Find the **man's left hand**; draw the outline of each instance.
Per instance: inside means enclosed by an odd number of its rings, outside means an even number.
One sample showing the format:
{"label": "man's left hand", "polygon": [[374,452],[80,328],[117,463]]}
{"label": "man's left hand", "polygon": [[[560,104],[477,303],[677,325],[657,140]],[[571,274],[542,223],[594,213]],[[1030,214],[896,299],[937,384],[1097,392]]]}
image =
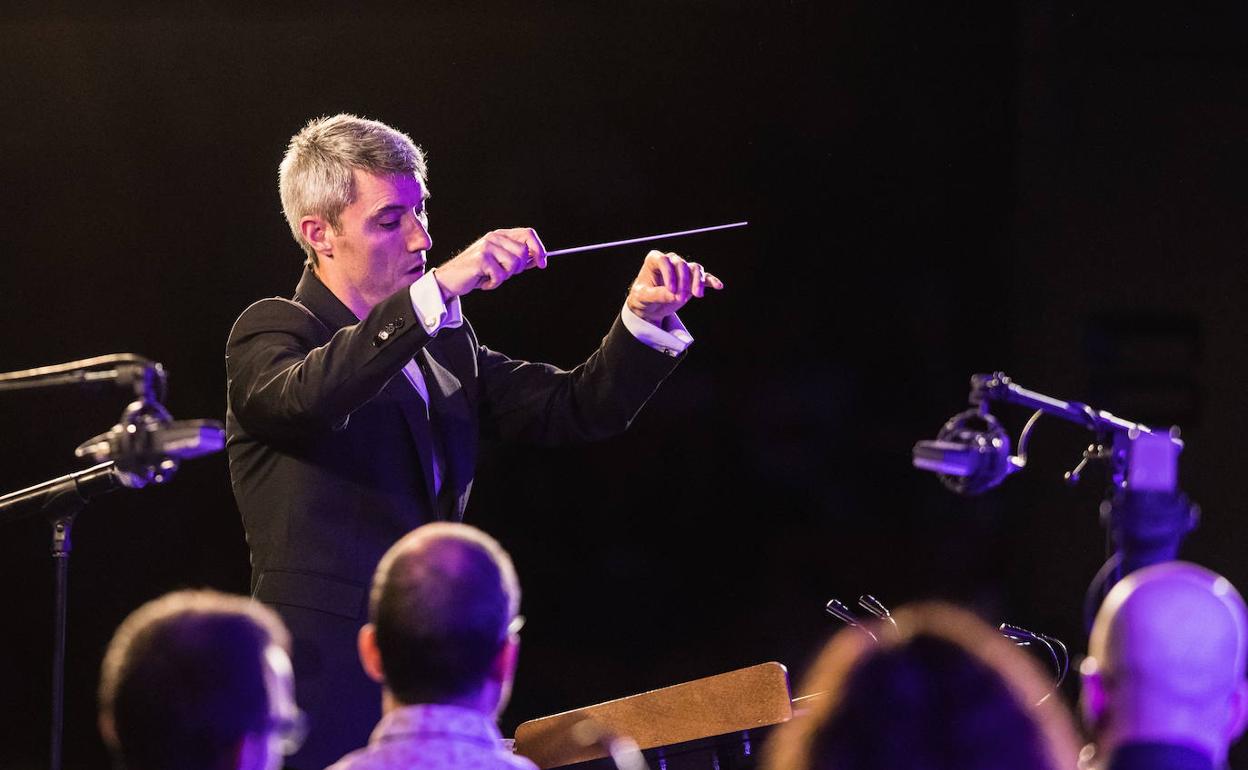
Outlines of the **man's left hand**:
{"label": "man's left hand", "polygon": [[693,297],[703,297],[707,286],[720,291],[725,287],[720,280],[705,270],[699,263],[686,261],[675,253],[663,253],[653,249],[647,254],[642,267],[631,287],[626,303],[629,310],[643,319],[661,327],[663,320],[674,314]]}

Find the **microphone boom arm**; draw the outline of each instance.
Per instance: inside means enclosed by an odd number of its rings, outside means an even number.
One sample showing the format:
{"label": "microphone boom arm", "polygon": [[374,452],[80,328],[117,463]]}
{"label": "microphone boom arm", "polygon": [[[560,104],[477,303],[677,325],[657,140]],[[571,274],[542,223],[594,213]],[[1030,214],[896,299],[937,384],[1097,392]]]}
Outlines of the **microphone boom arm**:
{"label": "microphone boom arm", "polygon": [[[1152,436],[1161,441],[1170,440],[1176,455],[1182,451],[1184,444],[1176,427],[1172,427],[1167,434],[1155,430],[1146,425],[1121,418],[1105,410],[1099,410],[1080,402],[1069,402],[1021,387],[1002,372],[972,375],[969,402],[986,415],[990,401],[995,401],[1022,406],[1036,411],[1037,415],[1047,414],[1081,426],[1097,434],[1098,442],[1088,447],[1077,467],[1065,476],[1072,485],[1079,480],[1081,470],[1093,459],[1108,459],[1114,486],[1122,488],[1126,479],[1129,441],[1117,439],[1133,439],[1142,435]],[[1020,440],[1020,456],[1035,419],[1033,416]]]}
{"label": "microphone boom arm", "polygon": [[1003,373],[997,372],[990,374],[975,374],[971,379],[970,403],[986,411],[988,402],[995,401],[1019,405],[1075,423],[1100,434],[1115,432],[1128,433],[1132,431],[1148,434],[1155,434],[1154,430],[1145,425],[1120,418],[1107,411],[1094,409],[1087,404],[1063,401],[1019,386]]}
{"label": "microphone boom arm", "polygon": [[[1093,460],[1107,460],[1114,488],[1125,489],[1130,476],[1131,485],[1142,488],[1174,490],[1174,464],[1183,447],[1177,427],[1163,432],[1078,402],[1065,401],[1021,387],[1000,371],[989,374],[976,374],[971,377],[970,408],[947,421],[934,441],[918,441],[913,448],[913,463],[916,468],[937,473],[944,485],[956,493],[975,495],[997,486],[1007,477],[1026,467],[1028,441],[1040,417],[1050,415],[1092,431],[1098,437],[1084,452],[1078,465],[1065,476],[1068,483],[1077,483],[1084,468]],[[1008,434],[990,411],[991,402],[1012,404],[1035,410],[1019,437],[1017,454],[1010,454],[1011,442]],[[1162,456],[1163,462],[1148,461]]]}

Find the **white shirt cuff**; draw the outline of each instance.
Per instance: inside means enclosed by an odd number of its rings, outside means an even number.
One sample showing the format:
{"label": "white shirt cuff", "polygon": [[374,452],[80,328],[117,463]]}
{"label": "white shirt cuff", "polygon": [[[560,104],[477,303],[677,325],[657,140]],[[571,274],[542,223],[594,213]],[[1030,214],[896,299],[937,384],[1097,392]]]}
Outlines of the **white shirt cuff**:
{"label": "white shirt cuff", "polygon": [[621,314],[622,323],[634,337],[651,348],[673,357],[680,355],[694,340],[678,317],[674,314],[665,319],[666,330],[642,318],[634,313],[625,305]]}
{"label": "white shirt cuff", "polygon": [[461,326],[463,322],[461,305],[459,297],[453,297],[449,304],[443,301],[440,288],[431,270],[409,286],[409,294],[413,308],[419,322],[427,334],[434,337],[442,328],[455,328]]}

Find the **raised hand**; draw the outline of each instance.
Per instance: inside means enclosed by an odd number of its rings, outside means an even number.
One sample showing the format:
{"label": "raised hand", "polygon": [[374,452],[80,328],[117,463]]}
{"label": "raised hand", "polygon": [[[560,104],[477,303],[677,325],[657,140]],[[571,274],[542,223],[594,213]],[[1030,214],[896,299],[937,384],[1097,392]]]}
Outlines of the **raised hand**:
{"label": "raised hand", "polygon": [[675,253],[665,253],[653,250],[647,254],[640,271],[632,285],[626,302],[627,306],[633,313],[650,322],[661,326],[664,319],[675,313],[693,297],[704,297],[706,286],[721,291],[725,286],[719,279],[705,270],[699,263],[686,261]]}
{"label": "raised hand", "polygon": [[477,289],[493,290],[510,278],[531,267],[546,268],[546,248],[532,228],[512,228],[491,231],[444,264],[437,268],[434,275],[445,299],[465,295]]}

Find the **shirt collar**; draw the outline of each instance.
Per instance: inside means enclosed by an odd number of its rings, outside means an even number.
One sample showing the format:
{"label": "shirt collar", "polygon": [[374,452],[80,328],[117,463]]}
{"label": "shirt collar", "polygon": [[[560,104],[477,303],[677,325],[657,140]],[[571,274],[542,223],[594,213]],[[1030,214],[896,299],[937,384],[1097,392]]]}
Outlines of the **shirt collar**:
{"label": "shirt collar", "polygon": [[414,737],[436,735],[442,737],[455,737],[493,746],[501,745],[502,736],[493,718],[473,709],[458,706],[438,704],[418,704],[397,708],[384,716],[371,735],[370,744],[397,739],[409,739]]}
{"label": "shirt collar", "polygon": [[1187,746],[1157,742],[1133,742],[1118,746],[1113,752],[1108,765],[1108,770],[1213,770],[1214,766],[1210,757],[1202,752]]}
{"label": "shirt collar", "polygon": [[335,330],[356,324],[360,321],[349,308],[330,291],[311,269],[305,266],[304,271],[297,286],[294,299],[302,304],[328,325]]}

